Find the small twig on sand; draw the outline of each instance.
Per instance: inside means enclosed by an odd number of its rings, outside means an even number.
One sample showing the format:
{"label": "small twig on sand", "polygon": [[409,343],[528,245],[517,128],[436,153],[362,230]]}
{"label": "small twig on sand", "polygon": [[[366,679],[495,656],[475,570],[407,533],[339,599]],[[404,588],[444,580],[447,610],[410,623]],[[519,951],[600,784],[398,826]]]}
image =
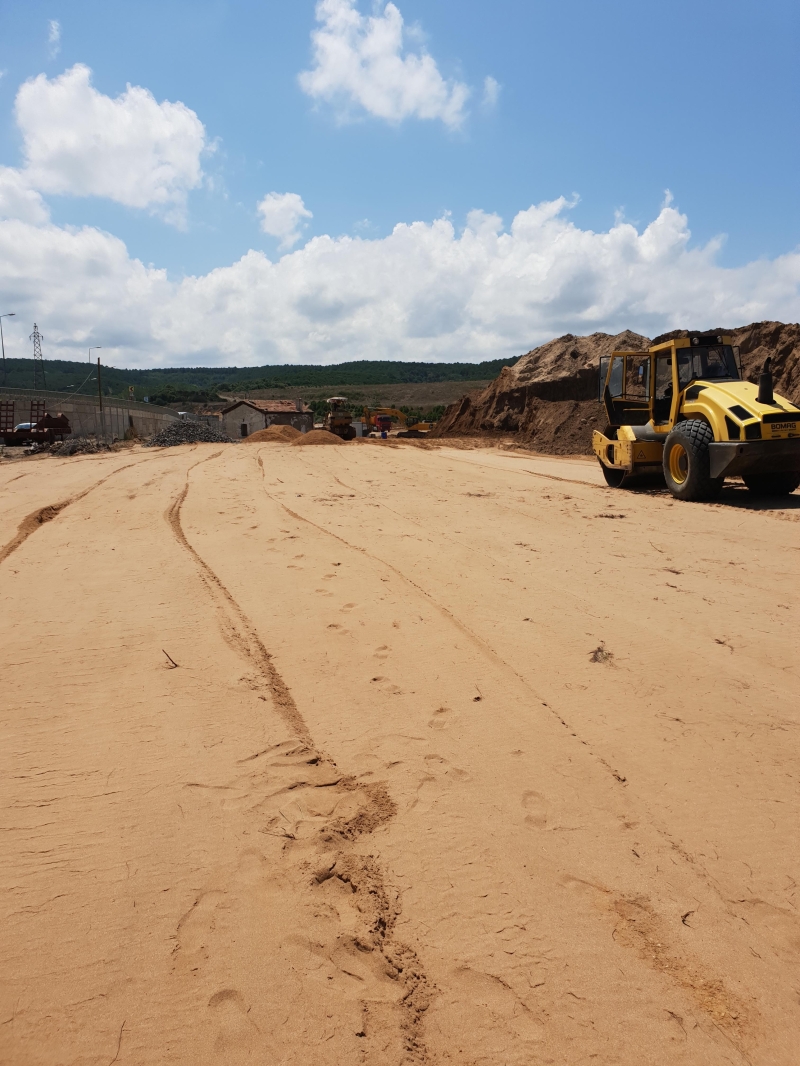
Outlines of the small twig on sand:
{"label": "small twig on sand", "polygon": [[162,651],[164,655],[165,655],[171,665],[167,668],[172,669],[180,667],[163,648]]}
{"label": "small twig on sand", "polygon": [[118,1059],[121,1047],[121,1042],[125,1023],[125,1019],[122,1024],[119,1032],[118,1043],[116,1053],[109,1066],[113,1066],[113,1065]]}

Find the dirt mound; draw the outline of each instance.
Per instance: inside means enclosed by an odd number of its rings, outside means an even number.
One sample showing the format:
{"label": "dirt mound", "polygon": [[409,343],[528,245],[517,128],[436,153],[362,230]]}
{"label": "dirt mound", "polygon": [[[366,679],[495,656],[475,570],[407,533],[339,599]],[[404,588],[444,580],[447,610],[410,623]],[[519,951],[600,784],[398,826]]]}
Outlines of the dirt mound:
{"label": "dirt mound", "polygon": [[302,434],[296,439],[291,442],[293,446],[318,445],[343,445],[345,442],[338,436],[326,430],[313,430],[305,434]]}
{"label": "dirt mound", "polygon": [[244,439],[243,443],[277,442],[282,443],[292,443],[294,440],[302,435],[300,431],[293,427],[288,425],[272,425],[265,429],[255,432]]}
{"label": "dirt mound", "polygon": [[[651,344],[688,334],[683,329],[660,336],[653,341],[627,330],[615,336],[599,333],[581,338],[568,334],[527,353],[512,367],[503,368],[498,378],[484,390],[470,393],[448,407],[431,437],[515,434],[520,445],[551,454],[590,453],[592,430],[606,425],[605,413],[596,400],[598,359],[614,350],[646,350]],[[776,390],[796,403],[800,401],[800,325],[761,321],[738,329],[713,330],[730,335],[740,347],[745,378],[755,382],[767,356],[772,356]]]}
{"label": "dirt mound", "polygon": [[573,454],[587,451],[592,429],[604,420],[595,401],[598,359],[618,349],[645,350],[650,343],[649,338],[627,331],[614,336],[600,332],[583,338],[568,334],[529,352],[512,367],[504,368],[498,378],[483,391],[470,393],[448,409],[430,436],[517,433],[520,443],[554,454]]}

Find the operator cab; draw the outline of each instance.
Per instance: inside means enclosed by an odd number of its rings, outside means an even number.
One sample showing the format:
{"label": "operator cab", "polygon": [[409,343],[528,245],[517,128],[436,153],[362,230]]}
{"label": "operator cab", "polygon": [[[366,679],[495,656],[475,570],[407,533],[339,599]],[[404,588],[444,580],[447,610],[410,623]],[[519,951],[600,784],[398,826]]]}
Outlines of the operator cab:
{"label": "operator cab", "polygon": [[738,346],[724,343],[724,338],[717,336],[690,335],[690,347],[676,349],[679,388],[683,389],[695,380],[741,380],[741,369]]}
{"label": "operator cab", "polygon": [[695,381],[739,381],[742,377],[738,347],[730,344],[728,338],[715,334],[690,334],[688,338],[680,338],[651,348],[649,352],[616,352],[600,359],[599,398],[605,403],[610,425],[643,425],[651,421],[654,427],[666,426],[670,422],[675,391],[681,393]]}

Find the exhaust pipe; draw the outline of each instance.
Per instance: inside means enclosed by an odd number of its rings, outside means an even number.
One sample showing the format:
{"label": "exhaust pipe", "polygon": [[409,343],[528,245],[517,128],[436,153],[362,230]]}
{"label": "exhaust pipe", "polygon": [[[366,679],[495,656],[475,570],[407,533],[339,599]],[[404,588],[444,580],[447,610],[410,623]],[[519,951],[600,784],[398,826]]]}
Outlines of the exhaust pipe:
{"label": "exhaust pipe", "polygon": [[761,374],[759,377],[758,402],[767,405],[774,405],[773,386],[773,379],[771,369],[771,357],[767,357]]}

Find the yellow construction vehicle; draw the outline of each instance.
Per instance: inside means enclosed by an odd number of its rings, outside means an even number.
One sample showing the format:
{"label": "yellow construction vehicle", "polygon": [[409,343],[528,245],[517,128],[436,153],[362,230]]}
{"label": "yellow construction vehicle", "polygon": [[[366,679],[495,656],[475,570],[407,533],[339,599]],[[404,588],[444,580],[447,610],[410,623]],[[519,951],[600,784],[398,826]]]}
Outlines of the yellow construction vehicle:
{"label": "yellow construction vehicle", "polygon": [[608,484],[614,488],[633,484],[644,475],[662,474],[674,497],[685,500],[712,499],[720,493],[725,477],[740,476],[755,495],[789,495],[800,485],[800,411],[791,401],[774,394],[769,357],[757,384],[742,380],[739,350],[728,336],[694,333],[650,347],[648,352],[616,351],[600,360],[598,399],[604,404],[609,424],[603,433],[594,430],[592,444]]}
{"label": "yellow construction vehicle", "polygon": [[346,397],[332,397],[327,399],[328,409],[324,421],[324,428],[346,440],[353,440],[356,436],[356,430],[352,424],[353,416]]}

